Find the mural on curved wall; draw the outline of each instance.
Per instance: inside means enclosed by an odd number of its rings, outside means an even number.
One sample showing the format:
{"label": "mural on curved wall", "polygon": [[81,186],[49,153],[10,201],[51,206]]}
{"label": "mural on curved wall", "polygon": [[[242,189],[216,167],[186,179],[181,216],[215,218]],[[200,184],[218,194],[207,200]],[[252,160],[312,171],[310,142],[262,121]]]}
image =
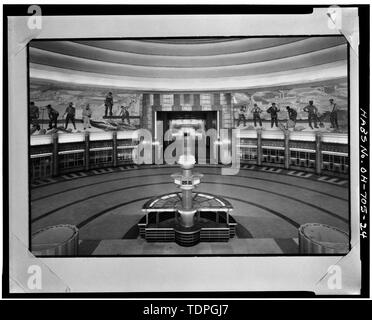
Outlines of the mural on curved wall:
{"label": "mural on curved wall", "polygon": [[314,86],[306,85],[302,87],[288,88],[281,90],[274,90],[266,89],[247,94],[245,93],[233,93],[233,99],[235,107],[234,114],[236,119],[240,116],[238,114],[241,106],[247,106],[247,115],[249,116],[254,104],[257,104],[264,112],[261,113],[261,118],[265,120],[270,120],[270,115],[266,111],[274,101],[280,109],[278,116],[279,120],[285,120],[289,117],[285,106],[295,109],[297,112],[297,121],[301,123],[306,123],[308,119],[308,113],[303,110],[308,104],[311,99],[317,108],[320,115],[324,115],[324,120],[326,124],[326,128],[330,126],[329,121],[329,114],[332,108],[328,99],[333,99],[338,107],[338,117],[339,131],[344,132],[348,132],[348,87],[347,80],[344,79],[333,85],[324,86],[318,85]]}
{"label": "mural on curved wall", "polygon": [[[93,123],[104,123],[103,128],[100,124],[92,129],[101,130],[117,129],[110,126],[121,122],[120,113],[122,105],[128,107],[131,124],[121,129],[135,129],[141,127],[146,116],[146,110],[142,110],[142,104],[143,94],[134,92],[127,92],[108,88],[84,86],[73,86],[66,84],[51,83],[30,79],[30,98],[40,109],[40,123],[44,123],[43,128],[47,128],[48,116],[44,107],[49,104],[59,112],[58,124],[62,127],[64,122],[63,115],[69,102],[74,102],[76,109],[77,131],[83,131],[82,127],[79,123],[82,117],[82,109],[88,102],[92,111],[92,117]],[[264,129],[269,129],[270,115],[266,111],[274,101],[279,107],[278,119],[283,122],[287,120],[288,114],[285,107],[289,106],[297,111],[297,121],[302,130],[308,130],[307,125],[308,114],[303,109],[312,99],[320,114],[325,115],[324,119],[325,125],[323,130],[330,130],[329,115],[331,108],[328,99],[333,98],[339,108],[338,114],[339,132],[348,132],[348,90],[347,81],[344,79],[331,85],[312,85],[297,86],[293,88],[287,87],[281,90],[267,88],[248,93],[240,92],[232,92],[232,114],[235,120],[223,123],[221,127],[231,127],[231,122],[235,128],[239,117],[239,110],[242,105],[246,106],[247,125],[241,129],[253,129],[251,111],[255,102],[263,111],[261,115]],[[104,119],[105,108],[104,104],[106,93],[113,91],[114,104],[112,109],[114,118],[110,119]],[[200,100],[201,105],[207,102],[213,104],[213,98]],[[35,135],[41,132],[34,132]],[[168,92],[167,96],[172,95]]]}
{"label": "mural on curved wall", "polygon": [[141,100],[141,94],[121,92],[117,90],[114,91],[106,88],[92,87],[83,87],[79,88],[73,87],[69,88],[68,86],[64,85],[49,84],[39,83],[31,80],[30,87],[30,101],[34,101],[38,107],[43,107],[49,104],[61,114],[63,114],[69,102],[74,102],[76,109],[76,118],[82,117],[81,116],[82,109],[88,102],[92,111],[92,119],[101,120],[104,114],[105,110],[104,102],[106,94],[111,90],[113,93],[114,104],[113,109],[113,114],[118,116],[120,112],[120,106],[122,105],[129,106],[129,111],[132,116],[140,116],[139,112],[140,108],[139,107]]}

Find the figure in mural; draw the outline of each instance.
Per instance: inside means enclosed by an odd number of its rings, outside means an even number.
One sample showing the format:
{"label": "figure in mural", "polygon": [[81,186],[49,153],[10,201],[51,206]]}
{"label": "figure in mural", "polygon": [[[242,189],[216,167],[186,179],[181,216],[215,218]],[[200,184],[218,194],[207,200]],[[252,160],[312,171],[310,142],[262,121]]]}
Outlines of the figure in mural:
{"label": "figure in mural", "polygon": [[239,112],[239,116],[237,126],[239,127],[241,121],[243,121],[244,126],[246,126],[246,115],[245,117],[246,110],[246,106],[241,106]]}
{"label": "figure in mural", "polygon": [[48,114],[49,120],[49,130],[53,128],[57,128],[57,122],[59,114],[57,110],[53,109],[50,104],[46,106]]}
{"label": "figure in mural", "polygon": [[87,126],[89,128],[91,128],[90,119],[92,115],[92,109],[91,111],[90,107],[89,103],[88,103],[82,113],[83,121],[84,130],[86,130]]}
{"label": "figure in mural", "polygon": [[262,127],[262,121],[260,115],[260,114],[262,111],[255,102],[253,109],[252,109],[254,125],[256,128],[257,124],[257,120],[259,123],[260,127]]}
{"label": "figure in mural", "polygon": [[277,104],[273,102],[271,107],[268,110],[267,108],[267,113],[270,113],[271,117],[271,127],[272,129],[275,122],[275,126],[278,127],[278,117],[277,113],[281,110],[275,105]]}
{"label": "figure in mural", "polygon": [[73,125],[73,126],[76,131],[75,118],[75,114],[76,110],[72,102],[70,102],[63,116],[65,117],[66,115],[65,126],[65,130],[66,130],[70,121]]}
{"label": "figure in mural", "polygon": [[334,99],[329,99],[331,110],[330,116],[331,128],[335,128],[337,129],[339,128],[338,123],[338,117],[337,113],[338,111],[338,107],[337,105],[334,101]]}
{"label": "figure in mural", "polygon": [[128,109],[128,107],[121,106],[120,116],[121,116],[122,123],[124,124],[124,120],[126,119],[128,123],[129,126],[130,124],[130,115]]}
{"label": "figure in mural", "polygon": [[318,119],[318,109],[313,105],[313,101],[311,100],[310,99],[309,104],[302,110],[308,113],[308,122],[311,129],[314,129],[312,125],[312,123],[314,123],[314,127],[317,128],[319,128],[317,123]]}
{"label": "figure in mural", "polygon": [[112,92],[110,92],[106,95],[104,105],[105,103],[105,117],[107,117],[108,110],[110,116],[113,116],[112,110],[113,104],[113,97]]}
{"label": "figure in mural", "polygon": [[289,119],[295,123],[296,123],[297,117],[297,112],[294,108],[290,108],[290,106],[287,106],[286,108],[287,110]]}
{"label": "figure in mural", "polygon": [[40,130],[39,119],[39,108],[34,104],[36,103],[32,102],[30,104],[29,114],[31,126],[32,126],[31,131],[34,132],[37,130]]}
{"label": "figure in mural", "polygon": [[286,106],[286,107],[288,113],[288,117],[289,119],[287,123],[287,129],[291,127],[291,128],[295,127],[297,119],[297,112],[294,108],[290,108],[290,106]]}

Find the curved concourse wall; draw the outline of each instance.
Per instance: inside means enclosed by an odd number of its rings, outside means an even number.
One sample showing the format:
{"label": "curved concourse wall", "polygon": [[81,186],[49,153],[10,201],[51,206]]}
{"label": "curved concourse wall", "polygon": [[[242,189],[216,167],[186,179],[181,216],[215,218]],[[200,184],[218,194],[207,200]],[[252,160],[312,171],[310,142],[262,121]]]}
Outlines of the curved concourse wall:
{"label": "curved concourse wall", "polygon": [[[247,89],[247,91],[233,92],[182,92],[178,93],[179,106],[175,106],[175,93],[153,93],[129,92],[125,90],[88,86],[78,86],[61,83],[48,82],[30,78],[30,98],[37,106],[41,107],[51,104],[62,116],[69,102],[74,102],[77,110],[76,118],[80,120],[83,107],[89,103],[93,113],[92,119],[101,121],[104,114],[104,102],[106,93],[112,90],[114,99],[113,114],[119,115],[121,105],[128,106],[131,118],[131,123],[137,127],[143,127],[152,130],[152,118],[153,106],[157,106],[157,111],[189,111],[195,103],[200,103],[194,110],[210,110],[214,107],[218,110],[224,111],[221,114],[222,128],[228,128],[235,127],[240,105],[248,105],[248,119],[252,118],[250,111],[255,102],[265,111],[274,101],[282,108],[279,114],[279,120],[287,120],[286,105],[296,109],[298,113],[298,119],[306,121],[307,113],[303,111],[309,100],[313,100],[320,113],[330,112],[330,108],[328,99],[333,98],[339,107],[338,116],[342,132],[347,132],[348,124],[348,92],[347,79],[338,79],[321,83],[298,85],[290,85],[278,88]],[[262,119],[269,120],[271,116],[264,111],[261,115]],[[48,118],[45,113],[44,119]],[[62,121],[61,115],[58,120]],[[194,98],[197,94],[198,98]]]}
{"label": "curved concourse wall", "polygon": [[[69,102],[74,102],[77,107],[77,119],[81,114],[82,107],[88,102],[93,110],[93,119],[100,120],[104,113],[104,97],[109,90],[114,94],[114,116],[119,114],[121,105],[129,106],[132,124],[153,130],[153,105],[160,111],[186,111],[220,110],[220,128],[230,128],[236,126],[238,107],[243,104],[251,108],[255,102],[265,110],[274,101],[282,108],[279,119],[286,119],[285,105],[297,109],[299,119],[304,119],[308,116],[301,109],[312,99],[321,113],[330,111],[329,98],[334,98],[340,109],[339,114],[342,130],[346,131],[348,102],[347,73],[348,45],[343,36],[299,36],[297,37],[239,37],[179,38],[107,39],[32,40],[29,45],[30,77],[30,98],[40,106],[51,104],[62,114]],[[264,112],[262,116],[266,119],[270,116]]]}
{"label": "curved concourse wall", "polygon": [[[332,97],[339,107],[338,116],[340,131],[347,137],[348,125],[347,44],[342,36],[318,37],[230,38],[160,39],[62,40],[32,41],[29,46],[30,66],[30,99],[40,108],[50,103],[60,114],[59,122],[63,122],[62,115],[69,102],[74,102],[77,109],[76,119],[81,119],[82,109],[88,102],[93,110],[93,120],[103,121],[105,95],[112,90],[114,98],[113,114],[118,117],[121,105],[128,106],[132,128],[146,128],[153,132],[157,111],[218,111],[220,128],[233,128],[237,126],[239,108],[243,105],[247,106],[248,128],[253,124],[251,110],[255,102],[265,111],[261,114],[266,126],[270,116],[266,111],[273,101],[280,106],[279,121],[287,121],[286,105],[298,110],[298,126],[307,126],[307,115],[303,110],[310,99],[322,114],[329,114],[331,107],[328,100]],[[348,143],[344,142],[310,141],[279,138],[265,138],[265,129],[262,136],[254,138],[242,137],[242,159],[247,163],[263,165],[304,168],[321,173],[323,169],[332,174],[348,174]],[[83,135],[83,141],[71,142],[76,134],[70,134],[64,143],[64,135],[55,135],[51,143],[40,146],[36,144],[31,147],[33,179],[50,174],[116,165],[132,162],[127,154],[132,146],[126,144],[126,139],[110,138],[98,141]],[[42,112],[43,123],[48,122],[46,114]],[[40,167],[44,165],[52,169],[50,173]],[[329,132],[329,123],[325,123],[324,131]],[[121,121],[119,117],[110,121]]]}

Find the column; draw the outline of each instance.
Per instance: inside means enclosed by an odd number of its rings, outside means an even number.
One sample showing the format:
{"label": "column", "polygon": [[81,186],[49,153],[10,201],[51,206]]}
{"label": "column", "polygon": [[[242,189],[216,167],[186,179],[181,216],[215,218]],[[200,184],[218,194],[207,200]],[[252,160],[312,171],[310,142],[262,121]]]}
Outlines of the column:
{"label": "column", "polygon": [[113,133],[113,152],[112,150],[113,154],[113,166],[116,167],[118,162],[117,153],[117,133],[115,130]]}
{"label": "column", "polygon": [[144,127],[143,122],[144,117],[143,102],[143,95],[140,94],[139,103],[138,102],[139,110],[139,124],[140,128],[143,128]]}
{"label": "column", "polygon": [[284,148],[285,148],[284,152],[285,156],[284,163],[285,169],[289,169],[290,163],[290,154],[289,141],[289,137],[290,133],[287,129],[284,133]]}
{"label": "column", "polygon": [[53,140],[52,160],[53,165],[52,172],[53,177],[58,175],[58,134],[56,133],[54,133],[52,138]]}
{"label": "column", "polygon": [[322,169],[322,148],[321,144],[322,136],[321,132],[316,132],[316,139],[315,143],[316,151],[316,174],[319,174],[320,176]]}
{"label": "column", "polygon": [[257,132],[257,165],[260,166],[261,166],[262,162],[262,129],[258,129]]}
{"label": "column", "polygon": [[142,128],[147,129],[148,127],[148,110],[150,97],[149,96],[151,95],[143,93],[145,94],[142,95]]}
{"label": "column", "polygon": [[158,93],[157,93],[150,96],[150,103],[149,110],[150,114],[149,118],[151,119],[149,129],[152,133],[154,137],[155,134],[156,120],[156,111],[159,111],[161,108],[161,95]]}
{"label": "column", "polygon": [[222,117],[223,115],[222,122],[222,127],[225,128],[231,128],[234,126],[233,121],[233,115],[231,99],[231,93],[225,93],[225,103],[226,104],[222,105]]}
{"label": "column", "polygon": [[85,170],[87,171],[89,170],[90,162],[90,154],[89,149],[90,151],[90,144],[89,133],[87,130],[85,133]]}
{"label": "column", "polygon": [[234,128],[234,111],[232,103],[232,95],[230,92],[228,95],[228,101],[227,99],[228,103],[229,111],[230,121],[231,125],[230,123],[231,128]]}

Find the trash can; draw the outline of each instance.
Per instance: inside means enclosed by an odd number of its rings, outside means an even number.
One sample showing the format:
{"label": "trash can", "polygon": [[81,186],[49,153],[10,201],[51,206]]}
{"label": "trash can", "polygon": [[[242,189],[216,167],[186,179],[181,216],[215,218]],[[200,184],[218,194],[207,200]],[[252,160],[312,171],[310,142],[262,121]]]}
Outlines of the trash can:
{"label": "trash can", "polygon": [[300,254],[346,254],[349,250],[349,235],[345,232],[334,227],[322,224],[316,223],[308,223],[300,226],[299,231],[299,248]]}
{"label": "trash can", "polygon": [[79,231],[77,227],[73,225],[66,225],[62,225],[50,226],[37,231],[37,232],[32,235],[32,246],[31,244],[32,253],[37,256],[75,256],[78,254],[79,236]]}

